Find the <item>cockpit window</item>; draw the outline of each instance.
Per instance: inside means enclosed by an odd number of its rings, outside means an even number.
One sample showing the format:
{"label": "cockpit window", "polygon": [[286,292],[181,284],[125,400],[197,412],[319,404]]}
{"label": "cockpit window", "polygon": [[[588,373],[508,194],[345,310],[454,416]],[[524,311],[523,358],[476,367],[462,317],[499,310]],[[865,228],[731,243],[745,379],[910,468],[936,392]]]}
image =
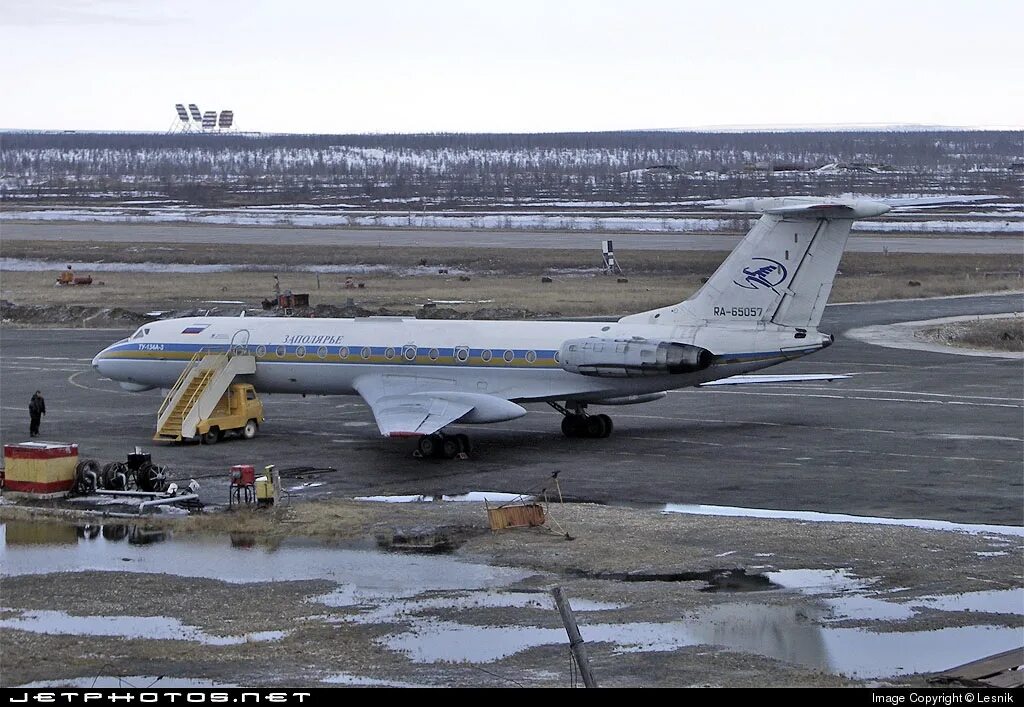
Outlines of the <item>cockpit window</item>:
{"label": "cockpit window", "polygon": [[132,341],[133,340],[142,338],[150,333],[150,327],[141,327],[130,337]]}

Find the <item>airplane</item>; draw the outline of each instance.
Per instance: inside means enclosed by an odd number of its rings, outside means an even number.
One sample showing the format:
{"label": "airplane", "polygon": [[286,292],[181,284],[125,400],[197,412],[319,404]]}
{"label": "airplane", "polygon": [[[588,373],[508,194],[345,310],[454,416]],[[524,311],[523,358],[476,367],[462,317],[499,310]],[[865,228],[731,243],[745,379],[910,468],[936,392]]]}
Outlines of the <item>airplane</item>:
{"label": "airplane", "polygon": [[754,371],[817,352],[833,344],[833,336],[817,331],[853,221],[885,214],[891,206],[878,200],[787,197],[782,198],[723,200],[718,208],[761,214],[757,222],[704,285],[685,301],[608,322],[552,321],[448,321],[374,316],[362,318],[194,317],[154,321],[97,354],[91,363],[98,373],[133,391],[172,387],[189,362],[202,352],[243,353],[254,358],[256,372],[239,377],[263,393],[359,395],[371,409],[382,437],[415,437],[420,456],[450,458],[469,449],[468,436],[443,432],[452,423],[482,424],[512,420],[527,413],[522,403],[547,403],[563,415],[561,430],[567,437],[609,437],[614,425],[608,414],[590,414],[589,407],[646,403],[665,397],[666,391],[703,385],[793,382],[847,377],[821,374],[749,376]]}

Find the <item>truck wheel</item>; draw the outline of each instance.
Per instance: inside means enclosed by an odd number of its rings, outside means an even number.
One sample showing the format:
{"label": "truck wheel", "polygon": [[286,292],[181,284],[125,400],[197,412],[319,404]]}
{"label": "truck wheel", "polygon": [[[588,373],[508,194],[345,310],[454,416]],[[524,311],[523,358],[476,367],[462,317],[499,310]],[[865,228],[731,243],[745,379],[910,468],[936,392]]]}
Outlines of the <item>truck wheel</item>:
{"label": "truck wheel", "polygon": [[213,427],[201,436],[201,440],[203,444],[211,445],[216,443],[220,438],[219,428]]}
{"label": "truck wheel", "polygon": [[258,423],[254,420],[249,420],[244,427],[242,431],[242,435],[244,439],[252,439],[256,436],[258,429]]}

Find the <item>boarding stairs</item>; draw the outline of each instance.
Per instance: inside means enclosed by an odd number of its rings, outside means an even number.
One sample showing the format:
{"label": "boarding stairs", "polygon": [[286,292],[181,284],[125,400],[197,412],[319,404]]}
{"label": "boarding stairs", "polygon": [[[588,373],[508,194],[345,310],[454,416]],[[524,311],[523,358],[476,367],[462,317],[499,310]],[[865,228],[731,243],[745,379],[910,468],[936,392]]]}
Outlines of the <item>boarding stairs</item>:
{"label": "boarding stairs", "polygon": [[158,411],[155,441],[176,441],[189,440],[195,438],[197,425],[212,414],[216,406],[237,375],[254,374],[256,369],[255,357],[246,353],[243,349],[217,353],[203,348],[195,354],[167,395]]}

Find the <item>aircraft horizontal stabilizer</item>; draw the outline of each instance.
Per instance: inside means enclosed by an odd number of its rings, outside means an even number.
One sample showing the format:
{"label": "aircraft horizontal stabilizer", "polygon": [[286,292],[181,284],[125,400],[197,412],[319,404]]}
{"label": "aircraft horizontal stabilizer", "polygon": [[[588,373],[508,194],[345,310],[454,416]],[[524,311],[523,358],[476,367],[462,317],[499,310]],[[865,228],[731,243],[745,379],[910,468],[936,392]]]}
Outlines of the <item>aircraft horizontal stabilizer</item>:
{"label": "aircraft horizontal stabilizer", "polygon": [[700,384],[698,387],[703,387],[735,385],[770,384],[802,382],[827,382],[849,378],[855,374],[806,374],[804,375],[737,375]]}
{"label": "aircraft horizontal stabilizer", "polygon": [[945,195],[941,196],[928,196],[893,198],[884,198],[878,200],[894,208],[905,207],[946,206],[958,206],[983,202],[992,202],[1005,201],[1007,197],[999,195]]}

